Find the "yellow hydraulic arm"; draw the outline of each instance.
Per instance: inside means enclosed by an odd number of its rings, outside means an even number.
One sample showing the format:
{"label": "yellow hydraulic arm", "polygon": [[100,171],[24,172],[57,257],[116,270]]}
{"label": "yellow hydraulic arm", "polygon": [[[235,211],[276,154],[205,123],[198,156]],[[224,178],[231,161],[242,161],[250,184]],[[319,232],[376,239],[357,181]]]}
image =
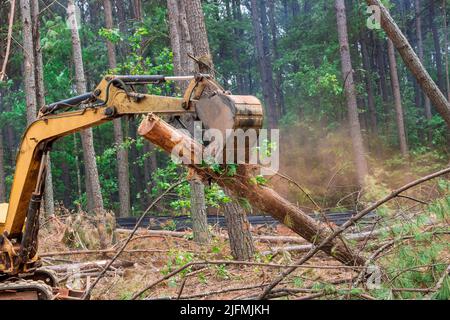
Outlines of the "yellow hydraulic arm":
{"label": "yellow hydraulic arm", "polygon": [[[37,253],[37,240],[39,209],[42,196],[46,165],[46,158],[53,142],[60,138],[87,128],[93,127],[121,116],[154,113],[172,115],[182,115],[188,113],[195,113],[197,103],[207,86],[211,88],[211,92],[225,93],[220,86],[206,75],[183,77],[145,76],[106,76],[100,83],[94,92],[66,100],[43,107],[39,113],[38,119],[27,128],[18,151],[16,162],[16,167],[9,204],[0,204],[0,275],[12,275],[25,272],[31,272],[41,265]],[[183,98],[143,94],[133,91],[133,85],[152,84],[161,83],[168,80],[191,80]],[[241,104],[245,106],[245,101],[250,101],[249,108],[244,107],[248,124],[249,110],[255,113],[255,126],[260,126],[262,122],[262,110],[259,102],[255,97],[231,96]],[[79,106],[83,106],[74,111],[65,111]]]}

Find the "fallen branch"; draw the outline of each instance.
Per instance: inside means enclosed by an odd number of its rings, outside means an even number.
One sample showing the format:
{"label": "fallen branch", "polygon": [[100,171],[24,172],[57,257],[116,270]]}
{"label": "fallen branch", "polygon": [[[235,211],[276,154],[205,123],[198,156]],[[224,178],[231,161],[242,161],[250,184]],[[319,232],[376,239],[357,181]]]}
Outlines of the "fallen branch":
{"label": "fallen branch", "polygon": [[[96,261],[86,262],[71,264],[65,264],[49,266],[46,266],[45,269],[51,270],[58,273],[66,273],[70,271],[76,271],[97,270],[102,269],[108,264],[108,260],[102,260],[100,261]],[[131,267],[135,264],[129,261],[117,261],[108,267],[112,268],[124,268]]]}
{"label": "fallen branch", "polygon": [[191,262],[186,264],[163,277],[153,282],[143,289],[137,293],[133,295],[132,300],[136,299],[150,289],[166,280],[167,280],[187,269],[193,266],[220,265],[232,265],[255,266],[275,268],[281,268],[294,267],[308,269],[323,269],[327,270],[344,269],[348,269],[353,270],[356,268],[364,268],[362,267],[351,266],[341,265],[299,265],[264,263],[245,261],[218,260],[217,260],[213,261],[207,261]]}
{"label": "fallen branch", "polygon": [[[139,230],[138,234],[141,234],[146,236],[163,237],[170,237],[183,238],[189,235],[191,233],[183,232],[172,231],[162,230],[150,230],[144,229],[146,230]],[[116,232],[124,234],[128,234],[132,233],[133,230],[124,229],[118,228],[120,229],[116,229]]]}
{"label": "fallen branch", "polygon": [[[51,252],[45,253],[40,255],[40,257],[48,257],[61,256],[82,255],[97,255],[109,253],[115,253],[118,251],[115,249],[106,249],[104,250],[87,250],[71,251]],[[127,253],[144,253],[169,252],[169,250],[159,249],[133,249],[129,250],[125,250],[122,252]]]}
{"label": "fallen branch", "polygon": [[[386,231],[392,229],[392,227],[388,227],[370,231],[362,232],[360,233],[346,234],[346,239],[350,240],[361,241],[365,241],[369,239],[374,238]],[[313,248],[313,245],[307,244],[309,245],[297,245],[271,248],[271,250],[261,252],[262,255],[266,255],[279,253],[284,252],[293,252],[291,251],[300,252],[307,252]],[[285,238],[294,238],[296,237],[282,237]],[[300,240],[302,238],[296,238]],[[289,242],[294,242],[293,240]],[[297,241],[300,243],[302,241]]]}
{"label": "fallen branch", "polygon": [[[310,259],[324,246],[333,240],[366,215],[387,202],[395,198],[402,193],[418,185],[435,178],[441,176],[450,172],[450,167],[426,176],[405,185],[393,191],[387,196],[371,205],[354,216],[341,226],[337,228],[334,232],[325,239],[317,246],[312,249],[303,257],[297,262],[298,266],[306,262]],[[280,282],[287,276],[297,269],[293,267],[285,271],[269,285],[260,297],[260,299],[264,299],[276,285]]]}
{"label": "fallen branch", "polygon": [[439,292],[444,284],[444,281],[449,277],[450,273],[450,266],[449,264],[437,282],[435,286],[430,292],[430,293],[425,296],[425,299],[431,299],[433,295],[433,292]]}

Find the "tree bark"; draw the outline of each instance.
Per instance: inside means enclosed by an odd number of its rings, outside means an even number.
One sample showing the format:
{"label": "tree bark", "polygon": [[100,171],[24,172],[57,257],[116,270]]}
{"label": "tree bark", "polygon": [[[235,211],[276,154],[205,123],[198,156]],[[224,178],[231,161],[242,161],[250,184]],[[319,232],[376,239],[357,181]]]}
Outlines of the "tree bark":
{"label": "tree bark", "polygon": [[[178,0],[176,4],[172,1],[168,1],[169,9],[174,11],[169,12],[169,19],[177,19],[170,23],[170,34],[177,33],[179,37],[171,38],[172,47],[174,51],[180,50],[177,53],[180,58],[180,69],[175,69],[175,74],[191,74],[197,72],[212,74],[213,67],[212,57],[210,52],[205,23],[200,0],[186,1],[188,2]],[[191,212],[193,227],[194,239],[199,243],[209,243],[210,237],[207,222],[204,187],[195,175],[189,180],[191,191]],[[192,54],[203,63],[196,66],[188,56],[188,54]],[[190,128],[194,120],[189,117],[186,120]],[[180,89],[184,91],[187,87],[187,83],[183,83]],[[176,43],[177,38],[180,42]]]}
{"label": "tree bark", "polygon": [[379,7],[381,11],[381,25],[399,52],[404,62],[410,71],[413,73],[422,89],[427,95],[447,124],[450,128],[450,103],[446,98],[424,67],[404,35],[380,0],[366,0],[366,3],[370,5],[374,5]]}
{"label": "tree bark", "polygon": [[[214,181],[223,188],[229,190],[237,198],[246,198],[252,205],[269,214],[287,226],[311,243],[319,243],[330,234],[327,226],[320,222],[314,220],[297,207],[290,203],[269,187],[253,182],[255,178],[255,167],[247,165],[240,165],[236,175],[224,179],[222,175],[216,173],[204,166],[196,164],[202,162],[196,157],[203,152],[203,146],[188,136],[178,131],[154,115],[150,115],[141,124],[138,131],[140,135],[169,153],[176,147],[180,152],[182,159],[190,161],[189,167],[195,171],[205,181]],[[364,265],[365,260],[353,252],[339,239],[335,239],[321,250],[347,265]]]}
{"label": "tree bark", "polygon": [[374,94],[373,84],[371,76],[372,72],[371,68],[370,63],[369,55],[367,47],[367,35],[364,30],[361,33],[361,49],[363,65],[364,70],[365,74],[365,79],[367,91],[367,100],[369,112],[370,120],[370,125],[371,131],[374,136],[378,136],[377,118]]}
{"label": "tree bark", "polygon": [[[117,155],[118,189],[120,206],[119,217],[129,217],[131,208],[130,201],[129,167],[128,154],[127,150],[123,146],[124,141],[121,118],[113,120],[115,142],[117,149]],[[113,21],[111,0],[103,0],[105,20],[105,25],[107,29],[113,29]],[[117,67],[116,50],[115,46],[111,41],[107,41],[108,60],[110,69],[114,69]]]}
{"label": "tree bark", "polygon": [[435,22],[436,20],[436,11],[435,13],[436,0],[431,0],[428,6],[429,10],[429,24],[431,29],[435,52],[436,67],[438,80],[438,85],[442,92],[445,88],[444,82],[443,71],[442,54],[441,50],[440,39],[437,26]]}
{"label": "tree bark", "polygon": [[37,106],[36,95],[35,66],[33,37],[32,26],[31,13],[30,0],[20,0],[20,5],[22,20],[23,45],[24,63],[24,89],[27,108],[26,107],[27,115],[27,123],[30,124],[36,119]]}
{"label": "tree bark", "polygon": [[450,85],[449,66],[448,45],[449,45],[448,36],[448,31],[447,14],[446,9],[447,11],[447,2],[448,1],[444,0],[442,1],[443,5],[443,11],[444,15],[443,17],[444,35],[445,61],[446,69],[445,67],[446,73],[445,71],[446,84],[447,96],[447,100],[450,101]]}
{"label": "tree bark", "polygon": [[199,72],[203,73],[207,73],[211,74],[214,69],[212,58],[210,51],[207,33],[202,9],[200,0],[193,0],[184,2],[180,0],[181,3],[184,3],[187,22],[189,28],[189,32],[192,43],[192,47],[194,56],[198,59],[204,63],[199,65]]}
{"label": "tree bark", "polygon": [[234,200],[225,204],[224,205],[224,214],[227,227],[231,250],[232,255],[235,260],[241,261],[250,260],[254,256],[255,248],[250,230],[250,224],[248,220],[244,209]]}
{"label": "tree bark", "polygon": [[[3,138],[4,140],[3,132],[3,128],[0,128],[0,203],[4,203],[7,201],[6,198],[6,187],[5,174],[4,151]],[[0,113],[4,111],[3,107],[2,92],[0,92]]]}
{"label": "tree bark", "polygon": [[345,4],[344,0],[336,0],[335,4],[341,57],[342,76],[343,78],[347,103],[350,132],[353,147],[354,161],[356,169],[356,173],[359,186],[364,186],[366,177],[368,174],[368,166],[365,158],[365,154],[359,119],[357,106],[356,91],[353,78],[353,72],[349,48],[347,28],[347,21],[345,9]]}
{"label": "tree bark", "polygon": [[[169,18],[169,23],[171,38],[171,43],[174,53],[174,57],[178,56],[180,61],[174,59],[175,74],[191,73],[195,71],[195,67],[191,59],[188,58],[187,54],[193,51],[195,56],[206,58],[205,62],[211,67],[213,67],[213,63],[209,47],[204,19],[200,1],[189,1],[188,4],[183,1],[168,0]],[[209,234],[205,234],[208,230],[206,213],[203,209],[202,203],[205,203],[203,186],[194,174],[194,179],[190,181],[191,193],[191,213],[193,222],[194,236],[199,242],[205,242],[209,241]],[[239,252],[246,256],[252,256],[254,251],[244,251],[252,248],[247,244],[238,243],[238,239],[248,239],[251,243],[251,235],[249,230],[244,228],[241,224],[234,224],[232,222],[245,221],[245,212],[237,205],[227,208],[228,213],[236,215],[236,220],[230,220],[230,225],[227,232],[241,233],[241,238],[235,237],[236,241],[230,242],[232,252]],[[208,67],[201,65],[199,71],[214,75]],[[186,85],[182,86],[183,91]],[[196,232],[200,235],[195,236]],[[240,247],[235,249],[234,246]],[[190,24],[189,21],[195,25]]]}
{"label": "tree bark", "polygon": [[[39,109],[46,104],[45,98],[44,75],[43,60],[40,39],[40,31],[39,8],[39,1],[32,1],[31,6],[31,14],[34,45],[35,75],[37,109]],[[53,185],[51,166],[51,159],[49,155],[46,166],[47,166],[44,189],[44,211],[47,216],[53,216],[55,212],[54,200]]]}
{"label": "tree bark", "polygon": [[206,208],[204,192],[204,186],[202,182],[198,179],[190,179],[191,195],[191,211],[192,225],[194,241],[201,244],[207,244],[211,241],[210,233],[208,228]]}
{"label": "tree bark", "polygon": [[255,36],[255,43],[259,70],[261,78],[263,94],[268,116],[268,124],[270,128],[275,128],[278,122],[277,115],[273,82],[272,71],[271,65],[268,59],[268,56],[265,51],[263,30],[261,24],[261,15],[259,6],[257,0],[251,0],[250,5],[253,29]]}
{"label": "tree bark", "polygon": [[[91,212],[100,212],[104,209],[98,172],[95,157],[95,152],[93,142],[93,136],[92,129],[85,129],[81,134],[85,169],[86,191],[88,202],[88,210]],[[75,14],[75,6],[73,0],[69,0],[67,9],[68,21],[71,31],[73,55],[73,60],[75,69],[76,87],[78,93],[82,94],[86,92],[86,83],[83,63],[81,46]]]}
{"label": "tree bark", "polygon": [[405,130],[403,112],[401,97],[399,80],[398,77],[397,65],[394,46],[391,40],[388,38],[388,54],[390,67],[391,81],[392,88],[394,99],[396,114],[397,125],[400,150],[403,157],[408,157],[408,149]]}
{"label": "tree bark", "polygon": [[[274,62],[280,58],[279,52],[277,34],[277,28],[275,10],[275,0],[269,0],[268,3],[269,13],[268,15],[269,19],[269,23],[272,37],[272,46],[273,58]],[[283,115],[285,107],[284,106],[284,97],[282,87],[282,81],[283,77],[281,68],[275,71],[275,75],[276,89],[275,88],[276,96],[276,101],[278,108],[277,107],[278,113],[278,118],[281,118]]]}
{"label": "tree bark", "polygon": [[[420,0],[415,0],[416,25],[417,46],[418,50],[418,56],[420,61],[424,66],[424,49],[423,44],[422,21],[421,4]],[[431,109],[431,105],[430,100],[427,95],[424,95],[424,106],[425,116],[427,120],[430,120],[432,116]],[[429,136],[431,136],[431,130],[427,130],[429,131]]]}
{"label": "tree bark", "polygon": [[133,5],[134,17],[135,17],[140,21],[142,21],[143,13],[142,5],[142,1],[140,0],[133,0]]}

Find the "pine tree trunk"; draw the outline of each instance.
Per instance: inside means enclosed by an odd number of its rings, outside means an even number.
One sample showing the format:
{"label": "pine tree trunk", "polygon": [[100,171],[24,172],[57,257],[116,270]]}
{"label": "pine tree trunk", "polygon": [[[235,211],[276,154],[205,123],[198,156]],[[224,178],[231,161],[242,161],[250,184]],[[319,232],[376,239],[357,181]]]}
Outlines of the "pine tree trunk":
{"label": "pine tree trunk", "polygon": [[[272,38],[272,43],[273,61],[278,60],[280,56],[279,54],[277,34],[277,26],[275,16],[275,0],[269,0],[268,3],[269,12],[268,16],[269,18],[269,22]],[[285,107],[284,106],[284,97],[282,87],[282,78],[283,78],[281,69],[275,71],[275,83],[276,101],[278,108],[277,107],[278,113],[278,119],[280,119],[283,115]]]}
{"label": "pine tree trunk", "polygon": [[201,244],[207,244],[211,241],[210,233],[208,228],[207,219],[206,205],[205,204],[204,187],[203,183],[198,179],[190,179],[191,195],[191,214],[193,233],[194,241]]}
{"label": "pine tree trunk", "polygon": [[[121,118],[113,119],[115,145],[117,146],[117,159],[118,183],[118,187],[120,207],[119,216],[122,217],[130,217],[130,196],[129,173],[129,169],[128,152],[123,146],[124,141]],[[105,25],[107,29],[113,29],[113,21],[111,0],[103,0],[105,20]],[[115,69],[117,66],[115,45],[111,42],[107,40],[108,60],[110,69]]]}
{"label": "pine tree trunk", "polygon": [[[424,49],[423,45],[422,22],[422,15],[421,4],[420,0],[415,0],[416,25],[416,34],[417,40],[418,56],[419,58],[421,63],[424,64]],[[432,116],[431,111],[431,105],[430,100],[427,95],[424,95],[425,99],[425,106],[424,104],[425,112],[425,116],[427,120],[430,120]],[[429,128],[429,136],[431,136],[431,131]]]}
{"label": "pine tree trunk", "polygon": [[405,128],[404,123],[403,110],[401,98],[400,87],[398,76],[397,65],[394,46],[391,40],[388,38],[388,53],[390,68],[391,78],[391,82],[394,99],[396,114],[397,125],[399,142],[400,146],[400,150],[403,157],[408,157],[408,148],[406,138]]}
{"label": "pine tree trunk", "polygon": [[428,5],[429,9],[429,22],[432,34],[433,41],[435,50],[435,55],[436,67],[438,79],[438,85],[442,92],[445,88],[444,82],[443,71],[442,54],[441,50],[440,39],[437,26],[435,21],[437,20],[435,10],[436,4],[436,0],[430,0]]}
{"label": "pine tree trunk", "polygon": [[35,72],[34,49],[31,14],[30,0],[20,0],[20,5],[22,20],[23,47],[24,61],[24,87],[26,103],[27,119],[28,124],[32,123],[36,118],[37,109],[36,92]]}
{"label": "pine tree trunk", "polygon": [[[0,203],[4,203],[7,201],[6,198],[6,187],[5,174],[4,151],[4,147],[3,143],[4,139],[3,132],[3,128],[0,128]],[[0,90],[0,113],[4,111],[3,106],[2,96],[2,92]]]}
{"label": "pine tree trunk", "polygon": [[[234,200],[225,204],[224,205],[224,213],[230,244],[232,256],[235,260],[242,261],[249,260],[253,257],[255,250],[250,230],[250,224],[247,218],[245,210]],[[230,195],[229,190],[226,194]]]}
{"label": "pine tree trunk", "polygon": [[443,9],[444,15],[443,19],[444,33],[444,38],[445,58],[445,63],[446,67],[445,70],[446,70],[445,74],[446,80],[447,100],[450,101],[450,85],[449,66],[449,62],[448,47],[449,43],[448,38],[448,31],[447,14],[446,9],[447,11],[447,4],[446,0],[443,0]]}
{"label": "pine tree trunk", "polygon": [[140,0],[133,0],[133,5],[134,17],[138,17],[139,21],[142,21],[143,13],[142,5],[142,1]]}
{"label": "pine tree trunk", "polygon": [[387,103],[389,99],[388,89],[387,88],[385,66],[386,65],[385,60],[385,56],[383,48],[383,41],[379,39],[377,40],[376,41],[376,59],[378,72],[380,79],[379,77],[380,85],[380,91],[382,98],[383,104]]}
{"label": "pine tree trunk", "polygon": [[[103,211],[103,200],[99,179],[98,171],[95,158],[95,152],[93,142],[93,136],[92,129],[86,129],[81,133],[85,170],[86,190],[88,202],[88,210],[91,212],[99,212]],[[86,92],[86,84],[83,63],[81,46],[75,14],[75,6],[73,0],[69,0],[67,9],[68,21],[71,31],[73,55],[73,59],[75,70],[76,86],[78,94],[82,94]]]}
{"label": "pine tree trunk", "polygon": [[371,76],[372,74],[370,63],[369,55],[367,47],[367,35],[364,30],[361,33],[361,49],[363,65],[364,70],[365,74],[365,79],[367,91],[367,100],[369,112],[370,120],[370,125],[371,131],[374,136],[378,136],[377,119],[376,108],[375,104],[373,84]]}
{"label": "pine tree trunk", "polygon": [[[175,74],[191,73],[195,71],[193,61],[187,57],[187,53],[193,53],[197,57],[206,57],[206,61],[212,68],[213,64],[210,52],[206,31],[204,24],[204,19],[200,1],[190,1],[187,3],[183,1],[168,0],[169,18],[169,23],[171,38],[171,44],[174,52],[174,56],[180,56],[180,62],[176,61],[175,66]],[[194,238],[201,243],[208,242],[210,238],[207,223],[206,208],[204,208],[205,198],[203,185],[195,174],[190,182],[191,192],[191,212],[193,223]],[[238,243],[238,239],[251,239],[250,231],[239,224],[233,225],[234,221],[245,221],[245,212],[236,205],[227,209],[228,213],[236,216],[236,220],[230,220],[230,224],[227,230],[233,229],[235,233],[241,233],[242,237],[235,237],[236,241],[230,242],[233,251],[242,252],[247,249],[251,249],[250,245]],[[200,67],[200,72],[212,74],[208,67]],[[254,251],[248,251],[242,254],[246,256],[252,256]],[[190,21],[196,26],[193,26],[188,22]],[[235,245],[239,247],[234,250]],[[181,88],[185,90],[185,85]],[[176,68],[180,65],[180,69]]]}
{"label": "pine tree trunk", "polygon": [[353,72],[349,48],[347,28],[347,21],[345,9],[345,4],[344,0],[335,0],[335,5],[337,20],[337,27],[338,31],[341,57],[342,76],[345,86],[345,93],[347,101],[348,117],[350,129],[350,133],[353,147],[354,161],[356,169],[356,173],[359,186],[364,186],[366,177],[368,174],[368,166],[365,158],[365,154],[359,119],[357,104],[355,84],[353,78]]}
{"label": "pine tree trunk", "polygon": [[272,74],[271,66],[268,60],[265,49],[264,40],[264,35],[261,23],[261,18],[262,14],[257,0],[250,0],[250,6],[252,19],[252,23],[255,36],[255,44],[259,69],[261,78],[264,101],[266,105],[268,120],[268,124],[270,128],[275,128],[278,120],[276,108]]}
{"label": "pine tree trunk", "polygon": [[[36,93],[37,108],[39,109],[46,104],[45,97],[44,77],[43,60],[40,39],[40,31],[39,8],[39,1],[32,1],[31,6],[31,12],[34,46],[35,73]],[[45,180],[44,199],[44,211],[47,216],[53,216],[55,212],[53,188],[53,183],[51,167],[51,159],[49,154],[47,161],[47,167]]]}
{"label": "pine tree trunk", "polygon": [[[211,74],[214,69],[212,58],[210,51],[206,27],[204,19],[203,12],[200,0],[193,0],[184,2],[187,22],[189,29],[190,38],[192,42],[192,47],[194,56],[204,63],[199,66],[199,72],[203,73],[207,73]],[[179,1],[182,3],[184,1]]]}
{"label": "pine tree trunk", "polygon": [[[180,56],[181,70],[174,70],[178,74],[198,72],[214,75],[212,71],[213,65],[212,59],[209,48],[209,44],[200,0],[195,0],[191,1],[178,1],[178,12],[179,18],[177,24],[177,33],[181,35],[179,44]],[[194,175],[189,182],[191,190],[191,213],[193,225],[194,239],[199,243],[209,243],[210,237],[208,228],[205,201],[204,186]],[[205,63],[196,67],[187,54],[191,54]],[[186,119],[190,128],[193,119]],[[178,46],[174,43],[174,39],[170,39],[174,47]],[[186,83],[180,87],[183,91],[186,87]],[[175,27],[175,24],[170,26]],[[172,17],[174,13],[171,13]]]}
{"label": "pine tree trunk", "polygon": [[428,73],[406,38],[402,32],[380,0],[366,0],[366,4],[378,6],[381,12],[381,25],[388,36],[392,41],[399,52],[404,62],[408,68],[414,75],[422,89],[427,95],[449,127],[450,127],[450,103]]}

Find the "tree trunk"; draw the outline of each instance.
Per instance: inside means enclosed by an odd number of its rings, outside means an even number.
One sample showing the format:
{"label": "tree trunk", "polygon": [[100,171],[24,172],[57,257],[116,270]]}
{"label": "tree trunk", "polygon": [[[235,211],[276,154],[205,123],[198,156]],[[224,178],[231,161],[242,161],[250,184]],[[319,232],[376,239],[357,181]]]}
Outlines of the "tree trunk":
{"label": "tree trunk", "polygon": [[[255,250],[250,230],[250,224],[248,220],[244,209],[234,200],[225,204],[224,205],[224,214],[227,227],[231,250],[232,255],[235,260],[242,261],[249,260],[253,257]],[[228,190],[226,194],[229,194]]]}
{"label": "tree trunk", "polygon": [[22,20],[23,45],[24,63],[24,87],[26,103],[27,119],[28,124],[32,123],[36,118],[37,107],[36,94],[34,50],[32,26],[31,13],[30,0],[20,0],[20,5]]}
{"label": "tree trunk", "polygon": [[[169,153],[176,147],[184,159],[190,161],[189,167],[202,177],[202,181],[214,181],[223,188],[232,192],[234,196],[240,198],[245,197],[252,205],[269,214],[287,226],[311,243],[320,243],[331,233],[326,225],[311,218],[296,206],[287,201],[272,189],[267,186],[251,182],[255,180],[255,167],[247,165],[240,165],[237,174],[226,179],[220,174],[215,173],[207,167],[195,163],[202,163],[195,156],[203,153],[203,146],[188,136],[178,131],[154,115],[150,115],[141,124],[138,131],[140,135]],[[365,259],[353,252],[339,239],[335,239],[321,250],[343,263],[349,265],[364,265]]]}
{"label": "tree trunk", "polygon": [[[269,23],[272,36],[272,44],[273,60],[275,61],[279,59],[279,53],[277,35],[277,26],[275,16],[275,0],[269,0],[268,3],[269,13],[268,18],[269,16]],[[277,69],[275,73],[276,77],[275,78],[276,86],[275,84],[276,90],[275,88],[276,96],[276,101],[278,113],[278,118],[281,118],[283,115],[285,107],[284,106],[284,97],[282,87],[282,78],[283,78],[281,69]]]}
{"label": "tree trunk", "polygon": [[[103,200],[99,179],[98,171],[96,163],[92,129],[85,129],[81,134],[85,169],[86,191],[88,202],[88,210],[91,212],[99,212],[103,211]],[[67,9],[68,21],[71,30],[73,53],[73,59],[75,70],[76,86],[78,94],[82,94],[86,92],[86,84],[83,63],[81,46],[75,14],[75,8],[73,0],[69,0]]]}
{"label": "tree trunk", "polygon": [[174,70],[175,74],[181,72],[182,68],[181,61],[181,34],[180,15],[178,7],[178,0],[167,0],[168,14],[169,30],[171,46],[173,54],[173,58]]}
{"label": "tree trunk", "polygon": [[196,179],[190,180],[191,194],[191,213],[193,233],[194,241],[201,244],[208,244],[211,240],[207,222],[207,217],[205,201],[204,190],[204,186],[200,179]]}
{"label": "tree trunk", "polygon": [[443,0],[443,9],[444,15],[443,20],[444,30],[444,34],[445,62],[446,66],[445,71],[446,69],[445,76],[446,80],[447,100],[450,101],[450,85],[449,66],[448,45],[449,45],[448,36],[448,31],[447,14],[446,9],[447,11],[447,4],[446,0]]}
{"label": "tree trunk", "polygon": [[[176,22],[171,23],[171,33],[177,32],[180,43],[176,45],[175,40],[171,38],[172,48],[179,51],[181,70],[175,70],[175,74],[191,74],[196,72],[207,73],[214,77],[212,57],[210,52],[205,23],[200,0],[194,0],[192,1],[177,1],[176,12],[169,13],[169,18],[175,19],[174,15],[177,14],[178,18]],[[194,239],[199,243],[209,243],[210,238],[207,221],[205,202],[204,187],[194,175],[190,181],[191,195],[191,213],[193,224]],[[198,59],[203,62],[197,68],[187,54],[192,54]],[[185,82],[181,87],[181,91],[185,89],[187,85]],[[194,119],[188,118],[187,122],[192,123]],[[169,9],[176,10],[173,4]],[[176,31],[172,28],[176,27]]]}
{"label": "tree trunk", "polygon": [[[422,22],[422,17],[421,4],[420,0],[415,0],[416,25],[417,46],[418,50],[418,56],[420,60],[421,63],[424,64],[424,50],[423,45]],[[425,112],[425,116],[427,120],[430,120],[432,116],[431,111],[431,105],[430,100],[427,95],[424,95],[425,100],[424,104]],[[429,128],[429,136],[431,136],[431,131]]]}
{"label": "tree trunk", "polygon": [[385,56],[383,48],[383,41],[379,39],[377,40],[376,41],[376,62],[379,76],[380,86],[380,91],[383,103],[384,104],[388,103],[389,97],[386,81],[385,64],[386,66],[385,60]]}
{"label": "tree trunk", "polygon": [[367,35],[364,30],[361,33],[361,49],[363,65],[365,75],[365,79],[367,91],[367,100],[369,112],[370,120],[370,125],[371,131],[374,136],[378,136],[377,120],[376,109],[374,95],[373,84],[371,76],[372,74],[370,63],[369,55],[367,47]]}
{"label": "tree trunk", "polygon": [[72,204],[71,199],[71,194],[72,188],[70,172],[69,167],[67,163],[63,161],[61,164],[61,168],[62,174],[61,173],[64,191],[63,194],[63,204],[66,208],[70,208],[71,204]]}
{"label": "tree trunk", "polygon": [[[118,189],[120,206],[119,217],[130,217],[130,196],[128,152],[123,146],[124,140],[121,119],[113,119],[115,145],[117,146],[117,159],[118,183]],[[105,25],[107,29],[113,29],[113,21],[111,0],[103,0],[105,19]],[[107,41],[108,59],[110,69],[114,69],[117,67],[116,54],[116,50],[115,46],[111,41]]]}
{"label": "tree trunk", "polygon": [[255,42],[257,57],[259,64],[259,69],[261,77],[262,87],[264,99],[266,106],[268,118],[268,124],[270,128],[275,128],[278,122],[277,115],[273,82],[272,71],[271,65],[264,49],[264,36],[261,24],[261,16],[266,13],[260,13],[260,9],[257,0],[251,0],[251,8],[252,23],[255,36]]}
{"label": "tree trunk", "polygon": [[[36,94],[37,108],[39,109],[46,104],[45,97],[44,77],[43,60],[40,39],[40,31],[39,8],[39,1],[32,1],[31,6],[31,14],[34,45],[35,74]],[[54,199],[53,184],[50,155],[47,159],[47,166],[44,189],[44,211],[47,216],[53,216],[55,212]]]}
{"label": "tree trunk", "polygon": [[424,67],[409,43],[389,13],[380,0],[366,0],[366,3],[370,5],[374,5],[379,7],[381,11],[381,25],[399,52],[404,62],[408,68],[415,76],[422,89],[427,95],[447,124],[450,128],[450,103],[443,94]]}
{"label": "tree trunk", "polygon": [[437,26],[435,22],[436,20],[435,5],[436,7],[436,0],[430,0],[428,5],[429,9],[429,22],[432,34],[433,41],[435,50],[435,56],[436,66],[438,81],[438,85],[442,92],[445,88],[444,82],[443,71],[442,54],[441,50],[440,39]]}
{"label": "tree trunk", "polygon": [[391,40],[388,38],[388,53],[390,69],[392,90],[393,92],[396,115],[398,134],[399,142],[400,146],[400,150],[403,157],[408,157],[408,149],[405,130],[403,112],[401,97],[399,80],[398,77],[397,65],[394,46]]}
{"label": "tree trunk", "polygon": [[[209,66],[213,68],[213,63],[209,48],[203,14],[200,1],[192,1],[186,2],[182,1],[168,0],[169,18],[169,23],[171,38],[171,43],[174,53],[174,57],[179,56],[180,62],[174,60],[175,74],[191,73],[195,71],[193,61],[187,57],[187,53],[193,53],[197,57],[203,57]],[[209,237],[206,212],[203,208],[205,201],[204,189],[202,184],[194,174],[194,179],[190,181],[191,193],[191,212],[193,223],[194,238],[199,242],[209,242]],[[234,225],[233,222],[245,220],[245,212],[237,206],[227,208],[229,214],[233,213],[237,220],[230,220],[228,231],[232,228],[234,233],[242,233],[241,239],[251,239],[250,231],[239,224]],[[243,244],[238,242],[239,237],[235,237],[236,241],[230,242],[232,251],[241,252],[250,248],[247,244]],[[214,75],[208,67],[201,65],[199,71]],[[253,251],[245,251],[244,256],[253,256]],[[238,248],[234,249],[235,244]],[[181,87],[184,90],[186,86]]]}
{"label": "tree trunk", "polygon": [[210,51],[208,39],[207,32],[200,0],[192,0],[190,1],[179,1],[182,3],[184,2],[187,22],[189,29],[190,38],[192,42],[192,47],[194,56],[204,63],[199,65],[199,72],[203,73],[207,73],[211,74],[214,69],[212,58]]}
{"label": "tree trunk", "polygon": [[[7,201],[6,196],[5,166],[4,159],[5,154],[4,153],[4,147],[3,143],[4,139],[3,134],[3,128],[0,128],[0,203],[4,203]],[[0,92],[0,113],[4,111],[3,106],[2,96],[2,92]]]}
{"label": "tree trunk", "polygon": [[347,29],[347,21],[345,9],[345,4],[344,0],[336,0],[335,2],[340,49],[342,69],[342,75],[344,83],[347,102],[349,123],[354,155],[354,161],[356,169],[356,173],[359,186],[364,186],[366,177],[368,174],[368,166],[365,158],[365,154],[359,119],[357,106],[356,91],[353,78],[353,72],[349,48]]}
{"label": "tree trunk", "polygon": [[143,14],[142,5],[142,1],[140,0],[133,0],[133,5],[134,17],[138,18],[139,21],[142,21]]}

